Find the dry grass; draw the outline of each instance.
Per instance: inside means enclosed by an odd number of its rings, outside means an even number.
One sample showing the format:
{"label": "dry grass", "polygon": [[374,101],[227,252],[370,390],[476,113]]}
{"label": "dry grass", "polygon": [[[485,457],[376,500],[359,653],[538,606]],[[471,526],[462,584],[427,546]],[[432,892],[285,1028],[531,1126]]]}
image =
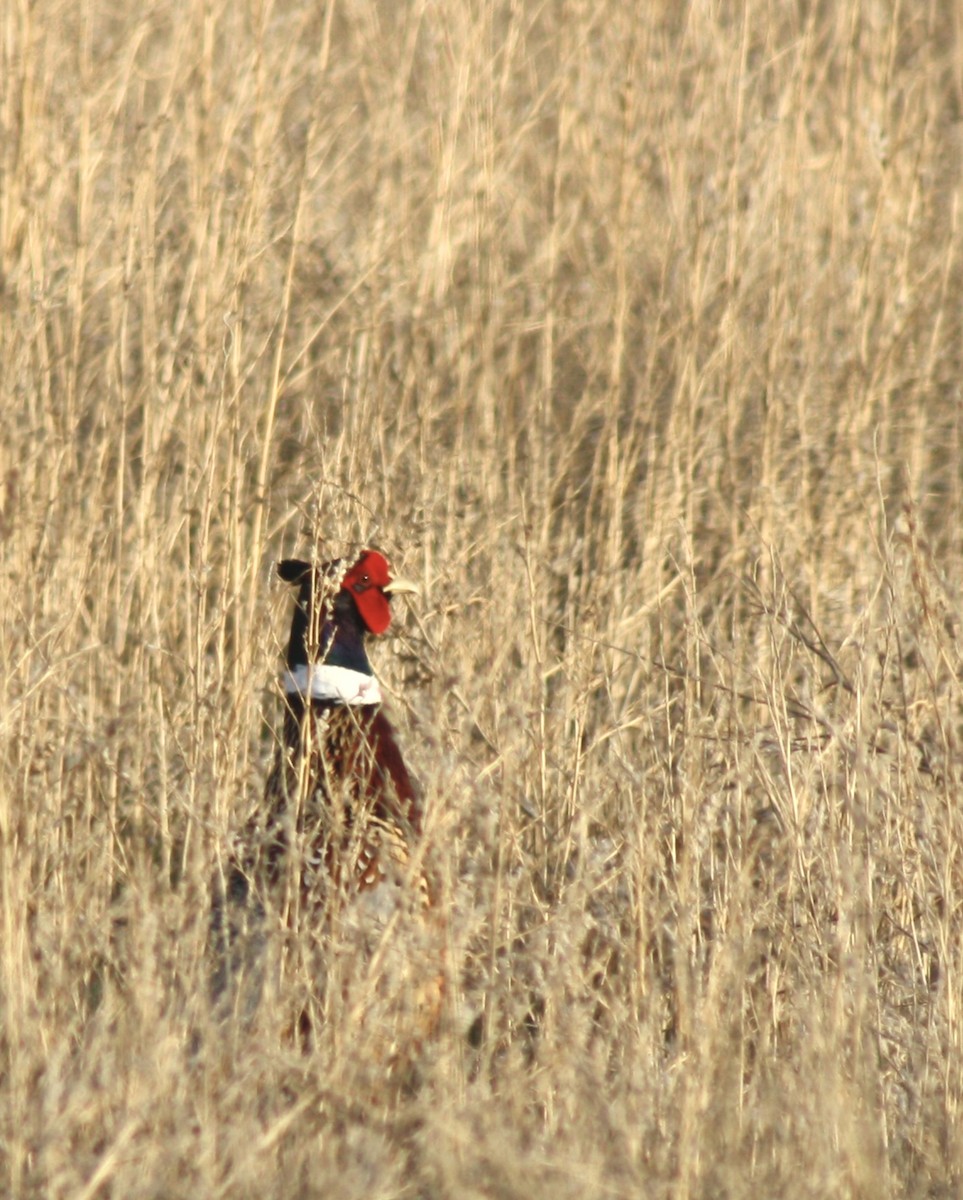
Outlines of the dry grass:
{"label": "dry grass", "polygon": [[[952,4],[840,3],[421,2],[71,4],[8,3],[0,19],[0,537],[2,740],[0,764],[0,1192],[11,1197],[702,1197],[955,1196],[963,1178],[963,851],[959,599],[963,578],[960,199],[963,32]],[[378,1061],[335,998],[311,1052],[301,1054],[283,1034],[307,981],[290,970],[250,1023],[214,1020],[208,999],[210,883],[231,836],[257,801],[271,752],[275,670],[289,599],[269,583],[272,560],[316,543],[324,554],[375,541],[427,589],[376,658],[433,807],[432,849],[448,880],[454,971],[449,1026],[423,1054],[421,1087],[403,1101],[380,1084]],[[459,1027],[480,1012],[486,1038],[473,1050]]]}

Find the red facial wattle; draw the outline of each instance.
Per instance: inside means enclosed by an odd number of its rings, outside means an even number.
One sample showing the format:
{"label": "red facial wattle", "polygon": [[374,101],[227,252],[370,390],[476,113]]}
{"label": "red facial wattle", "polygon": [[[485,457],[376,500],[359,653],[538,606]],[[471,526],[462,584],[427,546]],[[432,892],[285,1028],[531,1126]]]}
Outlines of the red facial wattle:
{"label": "red facial wattle", "polygon": [[350,592],[365,626],[370,633],[377,635],[385,632],[390,625],[391,615],[388,598],[383,590],[391,581],[389,566],[383,555],[376,551],[367,551],[347,573],[342,582],[342,589]]}

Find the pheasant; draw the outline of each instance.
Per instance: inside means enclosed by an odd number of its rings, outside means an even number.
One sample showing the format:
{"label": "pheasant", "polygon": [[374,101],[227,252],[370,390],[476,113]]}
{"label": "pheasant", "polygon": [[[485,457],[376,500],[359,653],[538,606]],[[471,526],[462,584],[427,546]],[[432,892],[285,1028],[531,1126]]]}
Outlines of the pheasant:
{"label": "pheasant", "polygon": [[[284,560],[277,567],[279,578],[298,587],[282,685],[285,705],[283,735],[265,792],[269,819],[268,878],[275,883],[287,880],[298,885],[302,910],[326,901],[332,892],[343,901],[404,881],[413,848],[422,836],[423,814],[420,790],[405,765],[393,726],[382,709],[382,693],[366,653],[365,637],[385,633],[390,623],[389,596],[418,590],[410,583],[392,577],[385,557],[370,549],[345,571],[341,559],[316,568],[302,560]],[[423,872],[414,881],[426,905],[431,893]],[[292,836],[301,844],[300,865],[291,861]]]}
{"label": "pheasant", "polygon": [[[388,1023],[387,1013],[416,1008],[421,1037],[435,1027],[441,1004],[444,933],[435,905],[437,896],[422,859],[423,806],[420,788],[407,768],[366,651],[366,638],[384,633],[391,623],[390,596],[418,589],[393,575],[383,554],[368,549],[347,569],[342,559],[316,566],[293,558],[277,564],[280,579],[298,588],[283,674],[283,730],[265,792],[265,803],[227,879],[228,922],[215,912],[215,928],[225,945],[236,944],[242,911],[249,935],[261,927],[266,905],[278,912],[301,946],[321,948],[322,965],[314,973],[331,984],[332,946],[345,947],[350,978],[341,979],[341,989],[359,1021],[377,1007],[379,1025]],[[230,954],[224,956],[223,979],[237,973]],[[255,1002],[261,991],[261,971],[254,969]],[[392,1039],[391,1060],[400,1061]]]}

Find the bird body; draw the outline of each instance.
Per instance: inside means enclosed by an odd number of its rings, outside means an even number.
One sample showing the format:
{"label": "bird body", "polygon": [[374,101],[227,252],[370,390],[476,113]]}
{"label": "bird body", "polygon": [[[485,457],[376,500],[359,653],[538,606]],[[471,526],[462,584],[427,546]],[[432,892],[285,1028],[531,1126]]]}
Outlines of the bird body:
{"label": "bird body", "polygon": [[[300,888],[302,909],[326,904],[332,894],[340,903],[355,894],[393,883],[402,884],[402,870],[411,857],[411,846],[422,834],[421,795],[408,771],[392,725],[378,703],[359,705],[287,696],[283,735],[266,791],[268,803],[267,873],[272,882],[280,881],[287,867],[300,868],[299,878],[288,880]],[[292,863],[290,851],[293,842],[300,844],[299,863]],[[427,885],[421,877],[416,884],[427,895]]]}

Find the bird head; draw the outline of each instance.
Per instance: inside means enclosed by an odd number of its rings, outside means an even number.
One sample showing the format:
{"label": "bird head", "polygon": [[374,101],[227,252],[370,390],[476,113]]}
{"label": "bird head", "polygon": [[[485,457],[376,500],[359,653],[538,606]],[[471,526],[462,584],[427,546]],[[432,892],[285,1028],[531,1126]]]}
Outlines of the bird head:
{"label": "bird head", "polygon": [[366,550],[352,567],[345,573],[341,583],[340,591],[351,595],[367,631],[377,635],[386,631],[391,621],[389,601],[393,595],[418,592],[417,586],[409,581],[392,577],[388,562],[380,552],[373,550]]}
{"label": "bird head", "polygon": [[[299,587],[288,653],[289,665],[308,661],[308,643],[321,647],[360,622],[360,633],[381,634],[387,630],[391,620],[390,599],[393,595],[418,592],[417,586],[406,580],[393,577],[387,559],[378,550],[365,550],[354,564],[345,569],[344,560],[339,559],[316,566],[303,560],[287,559],[278,563],[277,572],[282,581]],[[323,631],[332,626],[330,638],[325,638]]]}

